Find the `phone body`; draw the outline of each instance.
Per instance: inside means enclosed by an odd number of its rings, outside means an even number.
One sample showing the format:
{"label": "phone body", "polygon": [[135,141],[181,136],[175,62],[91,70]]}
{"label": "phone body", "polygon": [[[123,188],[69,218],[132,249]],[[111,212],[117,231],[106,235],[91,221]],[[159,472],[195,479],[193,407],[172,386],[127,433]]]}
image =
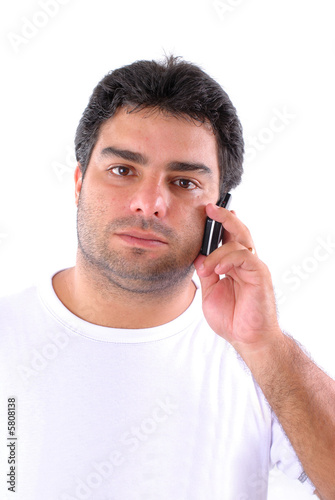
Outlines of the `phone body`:
{"label": "phone body", "polygon": [[[208,217],[207,216],[205,227],[204,235],[200,253],[207,256],[216,249],[217,249],[222,239],[223,235],[223,229],[222,224]],[[217,203],[218,206],[223,207],[227,209],[229,208],[232,197],[230,193],[225,193],[219,200]]]}

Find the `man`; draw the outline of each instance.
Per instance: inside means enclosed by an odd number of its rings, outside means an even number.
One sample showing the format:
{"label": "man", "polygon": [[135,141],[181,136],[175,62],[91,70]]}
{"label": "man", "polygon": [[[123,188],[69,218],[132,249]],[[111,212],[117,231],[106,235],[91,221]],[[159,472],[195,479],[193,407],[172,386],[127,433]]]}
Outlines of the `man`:
{"label": "man", "polygon": [[[78,249],[76,266],[53,274],[52,280],[1,302],[1,411],[9,424],[2,432],[1,469],[8,474],[1,484],[3,495],[15,489],[18,499],[68,500],[91,498],[97,500],[169,499],[260,500],[267,498],[269,468],[275,465],[302,484],[301,488],[326,500],[335,499],[335,385],[279,327],[270,273],[258,257],[250,233],[233,212],[215,205],[220,196],[241,182],[243,145],[241,127],[234,107],[221,87],[196,66],[171,57],[163,63],[141,61],[111,72],[96,87],[80,122],[76,136],[75,200],[78,206]],[[225,229],[223,245],[207,256],[199,255],[207,216],[221,223]]]}

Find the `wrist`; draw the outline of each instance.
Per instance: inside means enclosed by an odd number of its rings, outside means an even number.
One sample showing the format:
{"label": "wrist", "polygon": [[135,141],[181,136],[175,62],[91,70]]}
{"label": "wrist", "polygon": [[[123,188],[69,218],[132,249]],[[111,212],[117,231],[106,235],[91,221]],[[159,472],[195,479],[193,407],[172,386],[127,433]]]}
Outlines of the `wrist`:
{"label": "wrist", "polygon": [[253,373],[264,367],[269,363],[273,366],[283,357],[283,353],[287,352],[289,340],[279,327],[268,332],[262,333],[262,339],[251,343],[236,342],[232,345]]}

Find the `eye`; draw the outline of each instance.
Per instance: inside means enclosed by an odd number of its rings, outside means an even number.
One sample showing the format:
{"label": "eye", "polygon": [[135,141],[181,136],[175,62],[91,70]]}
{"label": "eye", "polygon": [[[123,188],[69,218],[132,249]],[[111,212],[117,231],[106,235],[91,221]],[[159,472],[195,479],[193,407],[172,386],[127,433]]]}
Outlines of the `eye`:
{"label": "eye", "polygon": [[111,168],[110,167],[109,171],[118,176],[122,176],[124,177],[128,176],[135,175],[133,171],[128,167],[124,166],[116,166]]}
{"label": "eye", "polygon": [[190,190],[194,189],[198,187],[195,182],[194,182],[189,179],[178,179],[173,183],[175,184],[182,188],[186,190]]}

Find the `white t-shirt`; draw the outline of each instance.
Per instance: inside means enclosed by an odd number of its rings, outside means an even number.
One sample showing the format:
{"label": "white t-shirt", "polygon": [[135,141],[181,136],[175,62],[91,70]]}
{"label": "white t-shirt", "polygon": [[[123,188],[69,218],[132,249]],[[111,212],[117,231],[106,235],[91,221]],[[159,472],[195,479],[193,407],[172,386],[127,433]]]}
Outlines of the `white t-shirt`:
{"label": "white t-shirt", "polygon": [[[75,317],[58,299],[49,279],[40,286],[0,300],[0,482],[0,499],[24,500],[266,500],[269,470],[276,464],[288,475],[301,481],[307,492],[312,494],[313,488],[250,372],[231,346],[211,330],[203,317],[200,290],[189,308],[174,320],[159,327],[129,330],[97,326]],[[12,436],[8,435],[8,417]]]}

